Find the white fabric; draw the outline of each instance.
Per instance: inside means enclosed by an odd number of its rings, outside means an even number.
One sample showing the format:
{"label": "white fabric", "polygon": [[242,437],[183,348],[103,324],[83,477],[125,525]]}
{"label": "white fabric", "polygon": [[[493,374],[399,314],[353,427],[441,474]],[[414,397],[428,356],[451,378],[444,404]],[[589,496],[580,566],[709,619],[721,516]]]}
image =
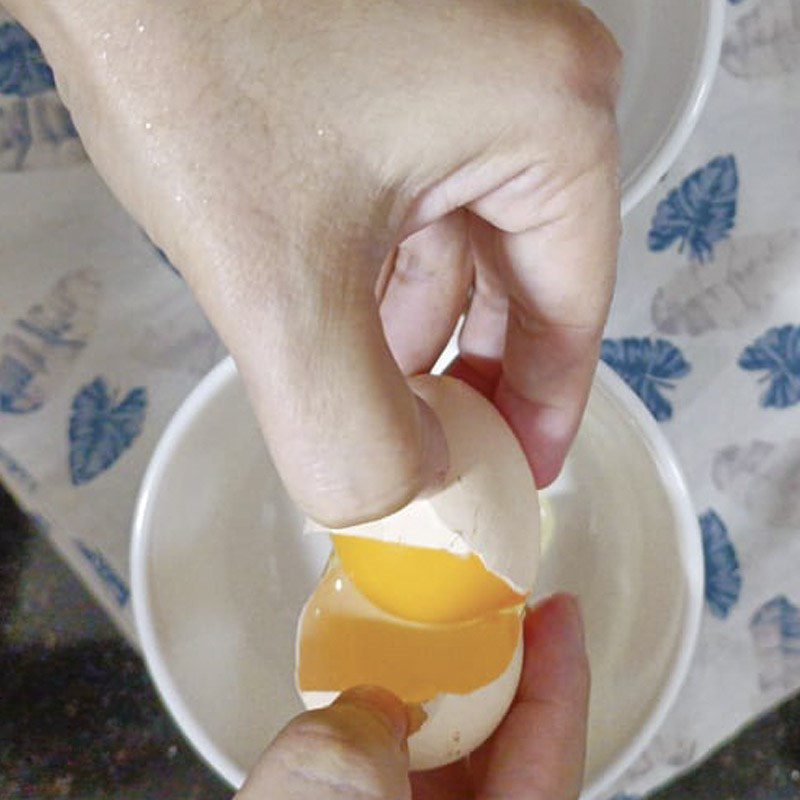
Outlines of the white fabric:
{"label": "white fabric", "polygon": [[[603,356],[630,381],[662,423],[684,466],[703,526],[707,551],[708,605],[696,661],[676,708],[650,748],[621,783],[620,792],[639,795],[688,768],[750,720],[800,687],[800,224],[800,0],[747,0],[731,5],[721,71],[696,134],[663,182],[626,221],[619,284]],[[132,642],[134,637],[127,583],[130,519],[139,480],[157,439],[182,397],[225,352],[181,282],[115,201],[88,164],[51,88],[4,83],[0,68],[0,473],[21,503],[36,516],[53,541]],[[3,59],[3,32],[0,18],[0,67]]]}

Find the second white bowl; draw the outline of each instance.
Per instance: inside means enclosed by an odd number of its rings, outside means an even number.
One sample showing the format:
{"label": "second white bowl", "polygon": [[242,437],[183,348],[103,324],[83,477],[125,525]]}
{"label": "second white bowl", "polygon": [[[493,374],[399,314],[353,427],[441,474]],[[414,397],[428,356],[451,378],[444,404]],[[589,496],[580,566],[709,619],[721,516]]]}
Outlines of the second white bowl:
{"label": "second white bowl", "polygon": [[651,190],[672,164],[694,129],[716,74],[723,35],[724,1],[719,0],[588,0],[586,4],[593,9],[615,34],[624,55],[624,72],[618,112],[621,147],[622,210],[625,215]]}

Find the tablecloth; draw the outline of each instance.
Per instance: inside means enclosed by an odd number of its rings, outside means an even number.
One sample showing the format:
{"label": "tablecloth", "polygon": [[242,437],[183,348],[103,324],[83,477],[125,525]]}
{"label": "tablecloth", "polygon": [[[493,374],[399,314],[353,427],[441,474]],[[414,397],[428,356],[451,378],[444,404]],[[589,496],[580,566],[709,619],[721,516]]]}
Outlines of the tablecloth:
{"label": "tablecloth", "polygon": [[[649,748],[623,779],[615,794],[620,798],[639,796],[689,768],[743,725],[800,688],[800,118],[800,0],[731,0],[719,74],[699,127],[672,169],[625,221],[618,288],[601,354],[648,406],[679,455],[696,505],[706,560],[706,609],[696,658],[677,705]],[[53,78],[33,39],[0,13],[0,477],[134,643],[128,576],[130,517],[140,479],[165,423],[196,382],[225,352],[181,280],[113,198],[87,162],[76,133],[53,88]]]}

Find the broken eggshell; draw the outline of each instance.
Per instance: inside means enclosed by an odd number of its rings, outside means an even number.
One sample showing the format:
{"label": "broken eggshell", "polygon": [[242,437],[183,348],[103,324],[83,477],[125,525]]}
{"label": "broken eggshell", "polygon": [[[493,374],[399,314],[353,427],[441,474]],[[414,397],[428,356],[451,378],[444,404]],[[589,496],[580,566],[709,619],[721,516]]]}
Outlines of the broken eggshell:
{"label": "broken eggshell", "polygon": [[[409,379],[413,389],[433,410],[441,421],[449,451],[449,470],[440,488],[382,519],[333,531],[311,522],[307,529],[443,550],[459,555],[477,554],[486,568],[523,596],[533,589],[539,561],[539,507],[536,489],[525,455],[511,429],[492,405],[468,385],[454,378],[425,375]],[[491,681],[466,694],[441,694],[422,704],[428,718],[419,731],[408,739],[412,770],[437,768],[469,754],[491,735],[508,710],[516,692],[522,665],[522,614],[517,645],[507,666]],[[329,705],[346,687],[336,687],[335,691],[301,691],[298,680],[298,691],[307,709]],[[459,661],[470,654],[453,654],[453,668],[457,670]],[[300,625],[296,653],[299,661]]]}
{"label": "broken eggshell", "polygon": [[442,487],[428,496],[419,497],[396,512],[377,520],[334,530],[309,521],[305,529],[369,538],[389,542],[444,550],[460,555],[477,554],[487,569],[501,578],[520,594],[528,594],[534,585],[540,554],[540,515],[537,491],[524,453],[516,437],[494,406],[464,382],[445,376],[420,375],[409,379],[411,387],[435,412],[442,424],[449,451],[449,468]]}
{"label": "broken eggshell", "polygon": [[[496,729],[508,711],[516,693],[520,677],[523,657],[522,627],[520,625],[520,637],[512,658],[505,670],[492,682],[466,695],[442,694],[422,705],[427,718],[419,730],[408,739],[410,769],[414,771],[434,769],[456,761],[470,754],[488,739]],[[339,692],[301,692],[300,696],[306,708],[310,710],[328,706],[338,697]]]}

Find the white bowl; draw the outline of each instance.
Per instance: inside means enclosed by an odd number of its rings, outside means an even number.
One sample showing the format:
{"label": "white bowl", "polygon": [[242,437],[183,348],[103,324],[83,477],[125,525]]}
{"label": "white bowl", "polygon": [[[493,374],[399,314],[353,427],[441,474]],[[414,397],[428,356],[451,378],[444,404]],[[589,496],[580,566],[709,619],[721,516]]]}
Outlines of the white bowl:
{"label": "white bowl", "polygon": [[723,36],[724,0],[587,0],[586,4],[593,9],[614,33],[624,54],[624,74],[618,114],[621,138],[622,211],[625,215],[652,189],[672,164],[692,132],[704,105],[716,72]]}
{"label": "white bowl", "polygon": [[[238,787],[268,741],[301,708],[292,681],[296,618],[323,567],[328,548],[315,537],[301,537],[301,517],[285,494],[271,464],[232,361],[226,359],[201,382],[170,422],[146,473],[135,518],[132,549],[133,607],[144,655],[159,692],[181,729],[203,758],[233,787]],[[675,459],[656,423],[629,388],[601,363],[584,422],[561,479],[546,493],[554,525],[538,584],[539,596],[564,588],[579,595],[584,609],[593,677],[586,798],[595,798],[612,784],[643,750],[670,708],[687,671],[699,627],[703,589],[703,558],[696,518]]]}

